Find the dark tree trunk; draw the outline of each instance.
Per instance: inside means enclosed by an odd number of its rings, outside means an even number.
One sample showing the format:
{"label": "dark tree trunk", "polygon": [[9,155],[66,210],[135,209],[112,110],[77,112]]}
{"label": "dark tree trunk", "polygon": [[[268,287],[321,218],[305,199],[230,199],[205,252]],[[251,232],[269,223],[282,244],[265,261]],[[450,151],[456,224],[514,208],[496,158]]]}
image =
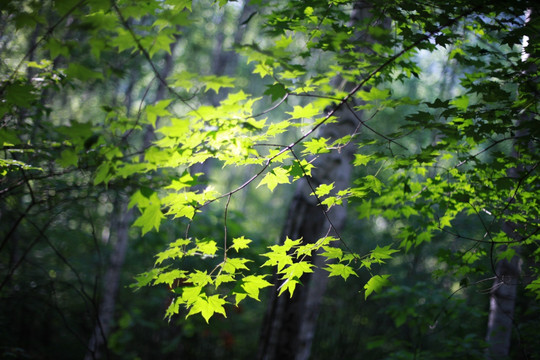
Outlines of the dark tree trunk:
{"label": "dark tree trunk", "polygon": [[[310,357],[321,301],[327,287],[328,273],[323,269],[325,258],[315,255],[312,261],[317,268],[313,273],[305,275],[301,280],[303,286],[296,286],[294,297],[290,298],[287,293],[278,297],[279,282],[274,273],[274,287],[260,337],[258,360],[306,360]],[[349,145],[344,149],[320,156],[314,163],[316,169],[312,171],[312,179],[302,179],[298,186],[288,211],[287,218],[280,241],[284,241],[286,237],[293,239],[303,238],[303,243],[313,243],[325,236],[336,236],[334,229],[339,232],[345,223],[346,207],[334,207],[327,215],[334,227],[333,229],[324,213],[324,209],[316,203],[316,199],[309,195],[320,184],[334,183],[335,192],[349,187],[352,168],[353,146]],[[341,113],[339,122],[327,125],[321,129],[321,136],[332,140],[354,132],[357,121],[353,115]],[[351,17],[351,25],[370,17],[370,4],[358,0]],[[354,85],[336,79],[335,83],[346,90]],[[354,36],[368,36],[365,34],[357,34]],[[366,50],[358,48],[359,52]]]}
{"label": "dark tree trunk", "polygon": [[[301,280],[303,286],[297,286],[292,299],[286,293],[282,296],[277,296],[281,281],[276,281],[261,333],[258,358],[266,360],[307,359],[309,357],[321,300],[326,288],[329,273],[318,268],[314,273],[304,276]],[[328,184],[334,182],[336,192],[349,186],[353,152],[352,146],[348,146],[339,152],[335,151],[321,156],[314,163],[316,168],[312,172],[312,177],[308,180],[304,178],[300,181],[288,211],[287,220],[282,232],[281,243],[287,237],[294,239],[302,238],[304,243],[314,243],[325,235],[336,236],[329,222],[324,213],[324,208],[318,205],[315,198],[309,195],[319,184]],[[344,117],[338,123],[329,125],[322,129],[320,136],[333,139],[352,133],[355,127],[352,119]],[[336,230],[340,231],[345,221],[346,211],[344,207],[334,207],[327,213]],[[314,255],[313,262],[317,267],[322,267],[323,258]]]}

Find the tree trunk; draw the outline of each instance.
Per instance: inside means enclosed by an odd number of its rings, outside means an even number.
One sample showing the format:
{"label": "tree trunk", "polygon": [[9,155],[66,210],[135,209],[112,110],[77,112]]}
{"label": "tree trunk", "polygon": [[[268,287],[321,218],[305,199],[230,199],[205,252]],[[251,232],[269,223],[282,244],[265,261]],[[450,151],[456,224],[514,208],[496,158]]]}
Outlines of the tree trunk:
{"label": "tree trunk", "polygon": [[[114,321],[114,313],[122,269],[128,248],[129,232],[129,228],[134,219],[133,211],[127,209],[128,199],[120,199],[118,206],[115,207],[113,216],[119,216],[118,224],[113,224],[112,229],[117,225],[117,238],[104,279],[103,295],[96,320],[94,330],[89,341],[85,360],[97,359],[101,358],[101,350],[104,345],[107,350],[107,339],[109,335],[111,327]],[[178,42],[171,43],[171,53],[165,56],[165,64],[161,74],[164,79],[168,77],[172,71],[174,63],[173,55]],[[154,130],[151,126],[147,126],[143,135],[143,149],[149,146],[154,136]],[[164,83],[159,83],[156,92],[154,101],[157,102],[165,98],[167,88]],[[124,217],[119,215],[124,213]]]}
{"label": "tree trunk", "polygon": [[[498,262],[496,266],[496,278],[493,285],[490,296],[490,304],[486,340],[488,347],[486,353],[487,360],[505,359],[510,355],[511,338],[514,320],[514,312],[517,295],[517,286],[520,280],[521,266],[521,259],[518,253],[509,261],[504,259]],[[518,233],[516,224],[509,222],[505,222],[502,226],[503,231],[506,233],[509,239],[519,242],[522,238]],[[526,73],[534,74],[537,70],[537,66],[528,59],[530,55],[526,53],[527,41],[536,41],[537,35],[534,39],[524,39],[524,47],[522,55],[522,61],[529,61],[530,65]],[[514,180],[517,184],[525,169],[512,168],[508,172],[509,177]],[[516,132],[517,139],[527,139],[529,135],[526,130],[520,130]],[[532,119],[528,119],[525,116],[517,121],[517,128],[523,121],[532,124]],[[527,11],[525,21],[528,23],[533,15],[531,11]],[[515,145],[513,157],[519,158],[519,153]],[[517,253],[519,248],[515,247]]]}
{"label": "tree trunk", "polygon": [[488,346],[488,359],[502,359],[507,358],[510,348],[517,289],[517,283],[519,279],[520,267],[520,257],[514,256],[511,261],[503,260],[498,262],[496,267],[497,277],[492,288],[490,299],[490,305],[488,325],[488,331],[486,339]]}
{"label": "tree trunk", "polygon": [[[321,300],[326,288],[328,273],[320,268],[300,279],[304,286],[297,287],[292,298],[285,296],[277,296],[280,283],[276,281],[261,333],[258,358],[266,360],[308,359],[309,357]],[[352,168],[353,146],[348,146],[339,152],[335,151],[321,156],[314,162],[315,168],[308,182],[305,178],[300,181],[288,211],[287,220],[282,232],[281,243],[287,237],[294,239],[302,238],[304,243],[313,243],[327,235],[336,236],[324,214],[324,209],[318,205],[315,198],[309,194],[320,184],[328,184],[334,182],[336,192],[349,186]],[[322,130],[320,135],[326,138],[334,139],[354,132],[355,124],[351,118],[343,117],[338,123],[325,126]],[[345,207],[335,207],[327,214],[338,232],[342,227],[345,221],[346,211]],[[324,259],[316,255],[313,260],[315,266],[322,267]],[[278,277],[274,273],[274,281]]]}
{"label": "tree trunk", "polygon": [[[313,273],[305,275],[301,280],[302,286],[296,288],[292,298],[277,295],[280,284],[274,273],[274,287],[260,337],[258,359],[265,360],[306,360],[310,357],[321,301],[327,286],[328,274],[323,268],[325,259],[315,255],[311,262],[317,267]],[[324,213],[324,209],[317,205],[315,197],[309,195],[318,185],[333,183],[335,192],[349,187],[352,169],[353,147],[349,145],[340,151],[335,151],[321,156],[314,162],[315,168],[309,181],[302,179],[299,184],[287,215],[287,222],[282,230],[281,243],[287,237],[294,239],[302,238],[304,243],[313,243],[325,236],[336,236]],[[354,132],[356,122],[352,114],[345,116],[341,110],[340,122],[327,125],[321,129],[320,136],[333,140]],[[358,0],[351,17],[351,26],[371,16],[369,4]],[[334,207],[327,215],[338,233],[343,226],[346,218],[346,207]],[[335,83],[346,90],[354,85],[336,79]],[[358,36],[368,36],[365,34],[354,34]],[[358,52],[366,50],[358,48]]]}
{"label": "tree trunk", "polygon": [[128,247],[129,233],[129,228],[133,220],[133,210],[127,210],[127,201],[122,200],[117,201],[119,203],[114,210],[114,214],[124,214],[123,216],[119,215],[117,224],[113,224],[113,228],[116,227],[117,236],[117,240],[104,278],[103,295],[95,325],[94,330],[88,344],[88,349],[84,360],[98,359],[102,357],[101,349],[104,345],[107,350],[107,339],[113,322],[117,295],[120,283],[121,273]]}
{"label": "tree trunk", "polygon": [[[123,201],[114,214],[125,214],[118,225],[117,234],[118,238],[111,256],[109,266],[104,277],[103,299],[100,305],[95,327],[88,344],[88,350],[84,360],[101,358],[101,348],[106,345],[111,326],[114,319],[114,312],[122,268],[128,247],[128,237],[129,226],[133,220],[133,211],[127,211],[127,201]],[[223,51],[223,38],[219,37],[216,42],[214,53],[215,59],[212,69],[214,75],[223,75],[227,68],[232,69],[236,68],[237,58],[235,53]],[[161,78],[166,79],[174,68],[174,59],[173,55],[178,41],[171,44],[171,53],[166,55],[164,66],[161,72]],[[143,148],[147,147],[154,138],[154,128],[148,125],[143,136]],[[159,83],[155,96],[155,103],[165,98],[167,89],[164,83]],[[246,3],[240,15],[239,21],[244,21],[248,12],[254,8]],[[245,31],[245,27],[240,25],[234,41],[240,42]],[[208,173],[208,165],[195,166],[195,172],[201,172]],[[208,100],[216,106],[220,99],[217,94]]]}

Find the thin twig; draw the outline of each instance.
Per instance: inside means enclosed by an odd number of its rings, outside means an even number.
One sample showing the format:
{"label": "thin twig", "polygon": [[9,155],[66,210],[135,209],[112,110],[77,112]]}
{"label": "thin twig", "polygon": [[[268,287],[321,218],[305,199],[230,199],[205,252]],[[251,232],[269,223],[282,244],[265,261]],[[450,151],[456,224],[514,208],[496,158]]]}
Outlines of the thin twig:
{"label": "thin twig", "polygon": [[325,210],[321,200],[319,196],[317,195],[315,190],[309,178],[309,177],[301,163],[300,160],[292,148],[289,150],[294,157],[298,163],[305,179],[308,185],[316,199],[318,207],[319,205],[323,213],[331,228],[335,233],[337,237],[340,241],[345,247],[353,256],[357,257],[357,256],[343,239],[340,234],[338,230],[333,223],[328,214],[328,210]]}
{"label": "thin twig", "polygon": [[227,260],[227,250],[228,252],[227,243],[227,234],[228,236],[227,229],[227,218],[229,206],[232,195],[232,194],[227,197],[227,201],[225,206],[224,217],[224,262],[228,261]]}
{"label": "thin twig", "polygon": [[353,115],[357,121],[369,130],[376,134],[377,135],[383,138],[387,141],[393,143],[406,150],[408,150],[406,147],[392,139],[380,133],[368,125],[367,126],[366,122],[361,119],[360,118],[356,112],[351,108],[349,103],[345,103],[345,105],[348,109]]}

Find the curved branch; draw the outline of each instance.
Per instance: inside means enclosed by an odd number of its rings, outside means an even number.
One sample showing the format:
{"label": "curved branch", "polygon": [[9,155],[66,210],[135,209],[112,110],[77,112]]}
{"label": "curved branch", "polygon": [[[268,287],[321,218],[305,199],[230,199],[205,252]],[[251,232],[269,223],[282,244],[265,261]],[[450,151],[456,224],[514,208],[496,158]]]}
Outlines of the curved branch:
{"label": "curved branch", "polygon": [[365,86],[367,82],[373,78],[384,69],[392,64],[398,59],[424,42],[429,40],[433,35],[454,24],[463,18],[473,13],[482,6],[478,5],[470,10],[455,18],[450,20],[433,31],[425,35],[389,58],[371,72],[349,92],[346,96],[342,98],[336,106],[327,113],[325,117],[312,128],[300,137],[290,144],[286,146],[280,151],[266,160],[266,162],[261,169],[250,178],[238,187],[213,199],[207,201],[196,208],[198,210],[216,201],[234,194],[240,191],[246,187],[257,178],[262,175],[274,160],[288,151],[289,151],[309,137],[324,124],[343,106],[354,97],[357,92]]}

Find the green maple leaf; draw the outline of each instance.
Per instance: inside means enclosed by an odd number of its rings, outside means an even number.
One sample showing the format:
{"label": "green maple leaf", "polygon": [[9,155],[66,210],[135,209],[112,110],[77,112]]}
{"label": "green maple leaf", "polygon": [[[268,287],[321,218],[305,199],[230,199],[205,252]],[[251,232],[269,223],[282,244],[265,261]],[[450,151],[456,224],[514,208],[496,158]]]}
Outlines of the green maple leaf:
{"label": "green maple leaf", "polygon": [[344,264],[341,264],[337,263],[339,264],[333,264],[327,265],[329,266],[324,269],[330,272],[329,277],[336,276],[341,276],[345,281],[351,275],[358,276],[353,269],[349,266]]}
{"label": "green maple leaf", "polygon": [[184,254],[184,252],[181,248],[177,247],[173,247],[159,253],[156,255],[157,259],[155,262],[155,265],[159,265],[164,261],[168,259],[182,258]]}
{"label": "green maple leaf", "polygon": [[304,107],[300,106],[294,106],[292,112],[286,112],[286,113],[291,115],[291,119],[310,118],[312,118],[317,115],[321,113],[321,110],[313,107],[314,106],[310,103]]}
{"label": "green maple leaf", "polygon": [[163,269],[155,268],[147,272],[142,273],[134,277],[136,281],[136,283],[130,285],[129,287],[134,288],[137,290],[142,287],[145,286],[149,285],[158,276],[162,270]]}
{"label": "green maple leaf", "polygon": [[390,246],[392,245],[388,245],[382,248],[378,246],[371,252],[370,258],[379,263],[384,263],[383,259],[384,260],[392,258],[392,254],[398,252],[398,250],[391,249]]}
{"label": "green maple leaf", "polygon": [[260,266],[277,266],[277,270],[280,271],[287,265],[293,264],[292,258],[285,252],[280,250],[284,248],[278,246],[277,248],[273,247],[272,248],[273,251],[266,253],[260,255],[270,258],[264,263]]}
{"label": "green maple leaf", "polygon": [[311,273],[313,272],[312,268],[314,265],[310,263],[305,261],[301,261],[301,262],[294,263],[289,265],[289,266],[278,272],[284,274],[282,278],[283,279],[292,279],[296,278],[300,279],[303,274],[306,273]]}
{"label": "green maple leaf", "polygon": [[249,268],[244,264],[251,261],[250,260],[242,258],[229,258],[223,263],[222,267],[225,272],[233,274],[238,270],[243,269],[249,270]]}
{"label": "green maple leaf", "polygon": [[272,284],[264,279],[267,275],[249,275],[242,279],[242,284],[241,286],[248,296],[260,302],[259,295],[260,289],[267,287],[272,286]]}
{"label": "green maple leaf", "polygon": [[186,137],[187,134],[189,134],[189,120],[187,119],[171,118],[171,126],[166,126],[161,128],[156,131],[163,134],[168,137],[179,138]]}
{"label": "green maple leaf", "polygon": [[287,94],[287,90],[284,85],[283,85],[279,83],[276,83],[271,85],[267,85],[267,89],[264,93],[265,95],[269,95],[271,96],[271,100],[274,101],[282,98]]}
{"label": "green maple leaf", "polygon": [[187,305],[188,306],[196,302],[201,296],[205,296],[205,294],[201,294],[202,290],[202,286],[187,286],[189,287],[184,287],[182,288],[181,299],[180,297],[181,302]]}
{"label": "green maple leaf", "polygon": [[242,249],[249,248],[248,244],[252,242],[253,241],[249,239],[245,239],[245,238],[243,235],[242,237],[236,238],[233,239],[233,245],[230,246],[230,248],[235,249],[238,253],[240,249]]}
{"label": "green maple leaf", "polygon": [[374,87],[373,87],[368,91],[359,91],[357,94],[360,98],[366,101],[384,100],[389,98],[391,94],[390,90],[388,89],[381,90]]}
{"label": "green maple leaf", "polygon": [[355,159],[353,163],[354,166],[360,166],[368,164],[371,160],[372,159],[372,155],[355,154]]}
{"label": "green maple leaf", "polygon": [[374,192],[380,195],[383,185],[381,181],[374,176],[373,175],[369,175],[361,179],[361,180],[366,188],[370,189]]}
{"label": "green maple leaf", "polygon": [[304,143],[304,145],[305,149],[301,152],[304,154],[316,154],[327,153],[331,151],[327,148],[329,147],[327,144],[328,139],[322,138],[318,138],[320,139],[313,139]]}
{"label": "green maple leaf", "polygon": [[153,58],[155,54],[161,50],[163,50],[170,54],[171,54],[170,45],[172,43],[175,41],[174,37],[168,34],[163,33],[153,37],[151,46],[148,52],[151,58]]}
{"label": "green maple leaf", "polygon": [[178,247],[188,245],[192,242],[191,241],[190,239],[180,238],[169,244],[171,245],[168,246],[173,247]]}
{"label": "green maple leaf", "polygon": [[212,277],[205,271],[196,270],[196,271],[188,276],[189,282],[190,282],[202,288],[204,286],[208,284],[212,284],[213,282]]}
{"label": "green maple leaf", "polygon": [[316,244],[310,244],[312,243],[309,244],[300,246],[296,248],[295,253],[296,257],[299,258],[304,255],[306,255],[310,256],[313,251],[319,248],[318,247]]}
{"label": "green maple leaf", "polygon": [[173,315],[178,314],[180,304],[182,303],[181,298],[177,298],[173,300],[167,309],[165,313],[165,318],[168,318],[170,322],[170,320]]}
{"label": "green maple leaf", "polygon": [[218,93],[221,88],[230,88],[234,87],[234,80],[236,79],[227,76],[223,76],[209,75],[210,76],[205,76],[200,79],[205,85],[205,92],[211,89]]}
{"label": "green maple leaf", "polygon": [[222,273],[218,275],[217,275],[215,279],[214,280],[215,286],[216,288],[223,283],[236,281],[235,280],[235,279],[232,275],[228,274],[224,274]]}
{"label": "green maple leaf", "polygon": [[292,123],[286,120],[276,123],[270,124],[267,129],[266,134],[267,136],[272,137],[276,135],[280,134],[286,131],[292,124]]}
{"label": "green maple leaf", "polygon": [[186,317],[196,314],[200,312],[203,317],[207,323],[214,313],[220,313],[226,317],[226,313],[223,306],[226,302],[225,300],[219,297],[219,295],[214,295],[207,298],[203,296],[197,298]]}
{"label": "green maple leaf", "polygon": [[295,160],[290,166],[285,166],[284,168],[288,170],[290,175],[293,176],[293,179],[296,180],[305,176],[305,175],[310,176],[311,176],[311,170],[312,170],[314,166],[309,162],[304,159],[300,161]]}
{"label": "green maple leaf", "polygon": [[540,279],[536,279],[526,286],[526,289],[530,290],[534,294],[536,295],[536,300],[539,300],[540,298]]}
{"label": "green maple leaf", "polygon": [[299,283],[299,282],[298,278],[290,278],[286,280],[285,281],[280,287],[279,290],[279,294],[280,296],[283,292],[288,290],[291,298],[292,298],[297,283]]}
{"label": "green maple leaf", "polygon": [[196,250],[204,255],[214,256],[218,249],[217,244],[214,240],[210,240],[204,239],[202,240],[196,240]]}
{"label": "green maple leaf", "polygon": [[275,44],[277,48],[283,48],[283,49],[287,47],[293,42],[293,38],[292,36],[286,37],[283,35],[282,34],[280,39],[275,41]]}
{"label": "green maple leaf", "polygon": [[[292,248],[301,244],[302,240],[302,238],[301,238],[294,240],[291,239],[287,236],[285,241],[283,245],[281,245],[281,250],[282,252],[286,252],[290,250]],[[274,246],[271,247],[274,248]]]}
{"label": "green maple leaf", "polygon": [[170,185],[166,186],[165,189],[172,189],[177,191],[193,186],[197,184],[197,180],[193,178],[193,176],[186,170],[179,179],[174,179],[172,180]]}
{"label": "green maple leaf", "polygon": [[175,9],[178,10],[182,10],[187,8],[190,11],[192,11],[192,0],[176,0],[174,3]]}
{"label": "green maple leaf", "polygon": [[366,289],[365,298],[366,299],[371,293],[376,292],[380,292],[381,289],[385,286],[389,285],[391,283],[388,279],[390,275],[375,275],[365,284],[364,289]]}
{"label": "green maple leaf", "polygon": [[142,235],[144,235],[148,232],[153,228],[157,231],[159,228],[161,220],[165,218],[160,208],[161,206],[160,201],[155,193],[150,197],[148,206],[142,211],[142,215],[134,222],[133,226],[137,226],[142,228]]}
{"label": "green maple leaf", "polygon": [[174,282],[174,281],[178,279],[185,278],[186,271],[176,269],[170,271],[164,272],[158,275],[154,281],[154,285],[157,285],[163,283],[167,284],[171,287]]}
{"label": "green maple leaf", "polygon": [[172,101],[171,99],[166,99],[158,102],[154,105],[148,105],[145,110],[146,110],[147,119],[154,127],[158,117],[167,116],[172,114],[167,110],[166,109]]}
{"label": "green maple leaf", "polygon": [[323,256],[327,257],[327,259],[340,259],[343,257],[343,253],[341,249],[336,247],[326,246],[322,247],[324,248],[325,252],[320,255]]}
{"label": "green maple leaf", "polygon": [[114,167],[111,163],[107,162],[103,162],[102,164],[98,166],[94,180],[94,185],[97,185],[103,182],[106,186],[107,184],[114,174]]}
{"label": "green maple leaf", "polygon": [[330,192],[334,187],[334,182],[333,182],[329,184],[323,184],[319,185],[315,191],[315,194],[320,197],[324,196],[330,193]]}
{"label": "green maple leaf", "polygon": [[267,76],[272,76],[273,74],[273,68],[267,65],[259,63],[260,64],[255,65],[255,67],[253,71],[254,74],[260,74],[260,77],[263,78]]}
{"label": "green maple leaf", "polygon": [[195,214],[196,210],[193,206],[193,202],[197,200],[197,195],[193,192],[181,192],[177,193],[171,193],[162,199],[163,204],[168,207],[168,211],[165,215],[174,215],[174,218],[185,217],[192,219]]}
{"label": "green maple leaf", "polygon": [[170,76],[168,79],[172,80],[171,86],[176,87],[180,87],[185,89],[189,92],[195,85],[195,81],[193,81],[197,78],[197,74],[186,71],[182,71],[180,72]]}
{"label": "green maple leaf", "polygon": [[266,184],[271,192],[278,184],[286,184],[290,183],[289,172],[285,169],[280,167],[276,167],[267,173],[265,176],[257,186],[257,188],[262,185]]}

